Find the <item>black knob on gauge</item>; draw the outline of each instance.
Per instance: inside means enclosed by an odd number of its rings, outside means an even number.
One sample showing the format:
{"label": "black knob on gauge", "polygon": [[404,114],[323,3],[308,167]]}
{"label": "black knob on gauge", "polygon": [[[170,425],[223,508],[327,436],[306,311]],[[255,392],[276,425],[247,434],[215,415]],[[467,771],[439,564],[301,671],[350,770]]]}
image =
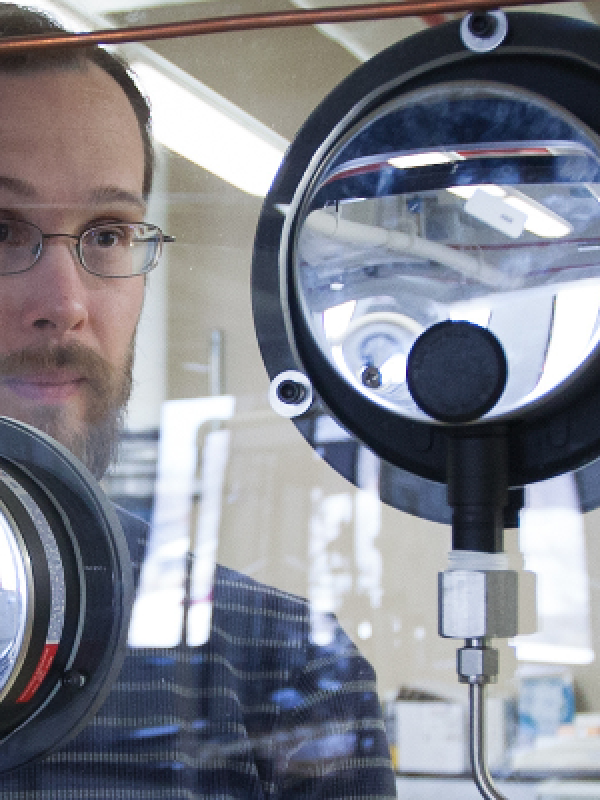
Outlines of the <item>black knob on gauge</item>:
{"label": "black knob on gauge", "polygon": [[456,424],[474,421],[492,409],[500,398],[505,388],[507,379],[507,363],[503,348],[493,333],[487,329],[466,321],[452,321],[448,320],[432,326],[422,333],[412,346],[407,362],[407,384],[411,395],[419,408],[434,419],[447,423]]}

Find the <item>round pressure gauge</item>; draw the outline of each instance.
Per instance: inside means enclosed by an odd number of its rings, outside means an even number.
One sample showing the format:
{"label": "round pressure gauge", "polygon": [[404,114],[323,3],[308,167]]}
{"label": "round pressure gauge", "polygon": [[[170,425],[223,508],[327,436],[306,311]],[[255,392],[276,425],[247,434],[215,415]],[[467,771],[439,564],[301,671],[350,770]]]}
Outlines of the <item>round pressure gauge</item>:
{"label": "round pressure gauge", "polygon": [[0,418],[0,772],[38,758],[69,739],[87,722],[107,694],[123,660],[132,590],[131,566],[126,544],[115,514],[93,477],[60,445],[32,428],[8,419]]}
{"label": "round pressure gauge", "polygon": [[[253,266],[253,303],[258,340],[271,378],[295,369],[309,378],[313,390],[311,410],[293,417],[300,430],[327,456],[327,447],[318,442],[319,420],[328,416],[354,442],[380,456],[381,474],[398,491],[383,499],[412,512],[408,473],[440,485],[446,481],[448,439],[460,424],[480,430],[501,430],[508,444],[508,480],[514,488],[583,465],[600,452],[600,105],[590,99],[600,95],[600,36],[597,27],[549,14],[504,14],[490,26],[452,22],[410,37],[367,62],[344,81],[309,118],[289,150],[263,208],[257,232]],[[360,469],[352,467],[345,476],[360,484]]]}

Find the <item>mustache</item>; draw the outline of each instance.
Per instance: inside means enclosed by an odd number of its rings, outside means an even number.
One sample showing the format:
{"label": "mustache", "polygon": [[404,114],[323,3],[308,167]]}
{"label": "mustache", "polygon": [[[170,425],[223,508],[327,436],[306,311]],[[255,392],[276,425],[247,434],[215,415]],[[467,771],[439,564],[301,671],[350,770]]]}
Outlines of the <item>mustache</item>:
{"label": "mustache", "polygon": [[54,437],[85,463],[98,479],[102,477],[110,462],[117,454],[120,428],[124,417],[124,411],[132,389],[132,378],[134,342],[133,336],[122,364],[112,364],[89,347],[77,342],[26,348],[0,356],[0,385],[33,378],[62,369],[71,371],[83,381],[82,390],[83,407],[80,415],[72,416],[62,405],[34,405],[21,413],[17,410],[16,417]]}
{"label": "mustache", "polygon": [[73,342],[66,344],[33,348],[26,348],[0,356],[0,377],[25,377],[33,373],[53,369],[69,368],[74,370],[95,389],[101,390],[114,381],[115,368],[101,356],[90,348],[78,342]]}

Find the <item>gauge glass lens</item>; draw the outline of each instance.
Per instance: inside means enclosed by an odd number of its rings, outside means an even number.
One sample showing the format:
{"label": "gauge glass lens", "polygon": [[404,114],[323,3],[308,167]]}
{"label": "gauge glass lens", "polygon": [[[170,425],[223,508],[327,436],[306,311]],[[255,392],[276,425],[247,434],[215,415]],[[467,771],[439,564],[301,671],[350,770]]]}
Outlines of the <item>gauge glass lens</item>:
{"label": "gauge glass lens", "polygon": [[552,392],[578,369],[598,344],[600,297],[600,159],[596,136],[570,114],[538,97],[501,86],[459,84],[424,90],[388,104],[350,132],[329,156],[314,179],[300,209],[292,263],[294,290],[313,338],[335,370],[368,399],[406,417],[424,418],[406,389],[406,358],[416,338],[432,325],[445,320],[466,320],[492,330],[505,350],[509,375],[505,393],[488,416],[498,416],[521,409]]}
{"label": "gauge glass lens", "polygon": [[0,506],[0,691],[6,685],[22,654],[22,648],[27,627],[28,611],[27,570],[26,572],[25,556],[19,543],[20,539],[10,518]]}

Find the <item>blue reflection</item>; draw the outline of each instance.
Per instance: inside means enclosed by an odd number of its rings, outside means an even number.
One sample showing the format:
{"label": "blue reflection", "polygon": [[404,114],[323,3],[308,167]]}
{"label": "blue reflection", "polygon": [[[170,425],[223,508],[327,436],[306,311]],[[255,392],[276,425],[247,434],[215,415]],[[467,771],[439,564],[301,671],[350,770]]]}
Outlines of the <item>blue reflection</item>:
{"label": "blue reflection", "polygon": [[285,688],[274,691],[271,696],[274,703],[278,705],[282,710],[286,711],[291,710],[301,705],[306,700],[302,692],[292,688]]}
{"label": "blue reflection", "polygon": [[163,725],[154,727],[136,729],[132,733],[132,738],[142,739],[143,738],[151,738],[176,734],[180,731],[181,725]]}
{"label": "blue reflection", "polygon": [[319,689],[335,691],[341,688],[342,684],[340,680],[338,680],[326,677],[322,677],[318,682]]}

